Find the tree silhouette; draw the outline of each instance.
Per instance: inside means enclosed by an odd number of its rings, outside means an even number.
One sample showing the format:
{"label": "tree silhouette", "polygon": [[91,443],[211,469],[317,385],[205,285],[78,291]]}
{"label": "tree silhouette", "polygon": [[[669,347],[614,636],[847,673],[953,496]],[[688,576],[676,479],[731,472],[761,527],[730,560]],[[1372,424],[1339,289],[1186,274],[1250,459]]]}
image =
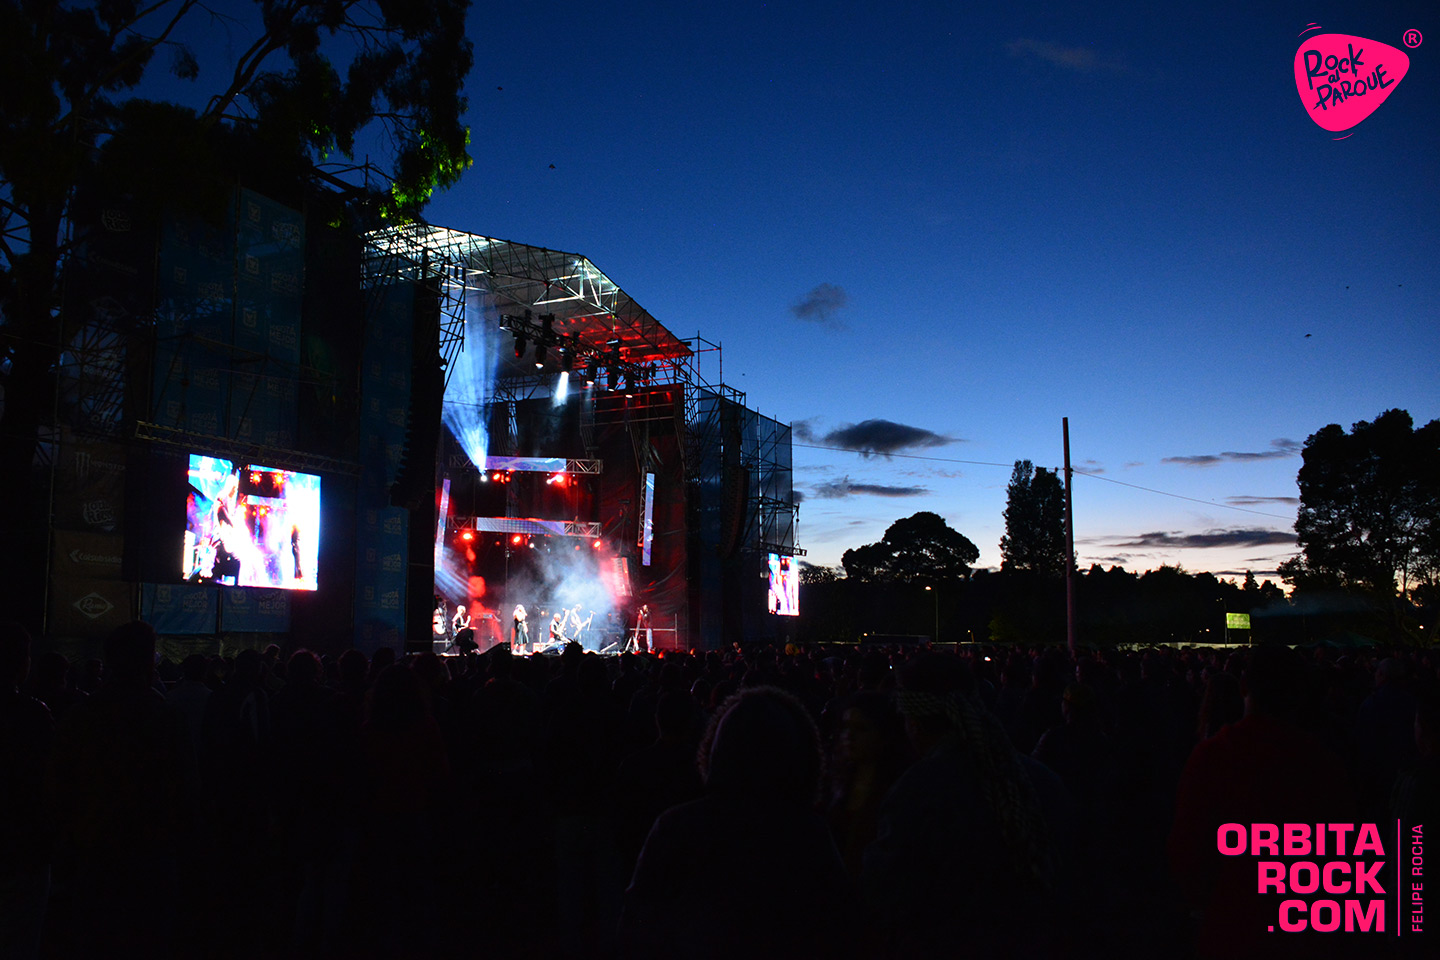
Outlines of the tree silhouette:
{"label": "tree silhouette", "polygon": [[[83,318],[62,308],[66,264],[87,242],[85,217],[76,215],[87,195],[128,195],[134,208],[153,212],[161,204],[200,213],[216,192],[232,189],[243,164],[248,183],[273,181],[278,173],[324,179],[345,192],[376,224],[414,216],[435,189],[454,183],[469,164],[462,87],[473,58],[464,27],[468,0],[256,0],[246,16],[223,16],[196,0],[85,0],[62,4],[49,0],[0,1],[0,384],[5,394],[0,424],[0,502],[7,505],[0,540],[7,544],[7,565],[26,571],[36,566],[20,556],[42,532],[22,518],[31,502],[31,466],[52,401],[57,362]],[[167,58],[174,78],[191,82],[201,75],[201,63],[177,38],[196,29],[225,30],[240,51],[202,109],[145,101],[134,92]],[[359,141],[391,163],[388,173],[347,161]]]}
{"label": "tree silhouette", "polygon": [[1298,478],[1301,504],[1295,527],[1303,553],[1281,565],[1282,576],[1298,589],[1357,588],[1393,597],[1397,589],[1403,597],[1440,576],[1440,419],[1416,430],[1408,412],[1394,408],[1381,414],[1374,422],[1359,421],[1348,434],[1338,424],[1327,425],[1307,439]]}
{"label": "tree silhouette", "polygon": [[1007,505],[1004,513],[1006,532],[1000,542],[1003,570],[1028,570],[1050,578],[1064,575],[1066,561],[1064,515],[1064,489],[1055,471],[1034,468],[1030,460],[1016,461],[1007,490]]}
{"label": "tree silhouette", "polygon": [[931,584],[970,577],[970,567],[979,557],[978,548],[965,536],[952,528],[937,513],[923,511],[892,523],[879,542],[847,550],[841,557],[848,578],[863,582],[889,582]]}

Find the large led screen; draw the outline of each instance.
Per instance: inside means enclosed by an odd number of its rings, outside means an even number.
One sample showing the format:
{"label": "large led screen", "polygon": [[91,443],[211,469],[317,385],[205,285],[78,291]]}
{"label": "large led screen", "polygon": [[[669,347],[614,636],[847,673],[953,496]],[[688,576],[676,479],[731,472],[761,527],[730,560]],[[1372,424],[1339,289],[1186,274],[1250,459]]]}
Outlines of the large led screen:
{"label": "large led screen", "polygon": [[182,566],[182,578],[189,582],[216,583],[232,586],[316,590],[320,529],[320,477],[316,475],[192,454],[188,463],[188,488]]}
{"label": "large led screen", "polygon": [[798,571],[792,557],[771,553],[768,556],[769,569],[767,606],[770,613],[785,616],[798,616],[799,612]]}

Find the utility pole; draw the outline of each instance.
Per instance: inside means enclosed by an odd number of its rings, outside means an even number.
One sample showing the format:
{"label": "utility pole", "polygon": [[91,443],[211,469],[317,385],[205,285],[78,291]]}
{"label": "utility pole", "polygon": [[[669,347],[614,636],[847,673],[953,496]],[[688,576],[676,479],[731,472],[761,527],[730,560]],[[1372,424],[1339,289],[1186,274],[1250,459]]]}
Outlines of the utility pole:
{"label": "utility pole", "polygon": [[1077,648],[1074,585],[1074,547],[1072,477],[1068,423],[1068,416],[1062,419],[1064,455],[1065,489],[1065,521],[1066,539],[1065,578],[1067,645],[1072,659],[1076,658]]}

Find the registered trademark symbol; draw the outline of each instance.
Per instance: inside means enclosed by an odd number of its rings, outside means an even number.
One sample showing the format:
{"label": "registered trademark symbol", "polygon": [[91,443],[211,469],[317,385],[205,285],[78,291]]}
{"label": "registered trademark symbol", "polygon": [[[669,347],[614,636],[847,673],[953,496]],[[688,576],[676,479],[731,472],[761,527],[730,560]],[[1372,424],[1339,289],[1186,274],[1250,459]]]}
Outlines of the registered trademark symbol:
{"label": "registered trademark symbol", "polygon": [[1423,37],[1420,31],[1412,28],[1405,31],[1402,38],[1403,42],[1407,47],[1414,48],[1419,47],[1423,41]]}

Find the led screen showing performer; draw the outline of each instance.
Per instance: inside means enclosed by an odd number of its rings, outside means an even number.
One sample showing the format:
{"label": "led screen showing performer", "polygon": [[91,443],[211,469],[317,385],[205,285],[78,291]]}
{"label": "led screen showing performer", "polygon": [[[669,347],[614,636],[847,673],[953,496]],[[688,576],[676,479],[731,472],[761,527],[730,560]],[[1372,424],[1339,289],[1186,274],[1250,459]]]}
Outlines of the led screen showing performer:
{"label": "led screen showing performer", "polygon": [[185,531],[182,560],[182,578],[188,582],[217,583],[233,586],[315,590],[319,587],[317,565],[320,528],[320,476],[193,454],[189,457]]}
{"label": "led screen showing performer", "polygon": [[798,588],[798,572],[791,557],[770,552],[768,556],[769,568],[767,607],[770,613],[785,616],[798,616],[799,611]]}

